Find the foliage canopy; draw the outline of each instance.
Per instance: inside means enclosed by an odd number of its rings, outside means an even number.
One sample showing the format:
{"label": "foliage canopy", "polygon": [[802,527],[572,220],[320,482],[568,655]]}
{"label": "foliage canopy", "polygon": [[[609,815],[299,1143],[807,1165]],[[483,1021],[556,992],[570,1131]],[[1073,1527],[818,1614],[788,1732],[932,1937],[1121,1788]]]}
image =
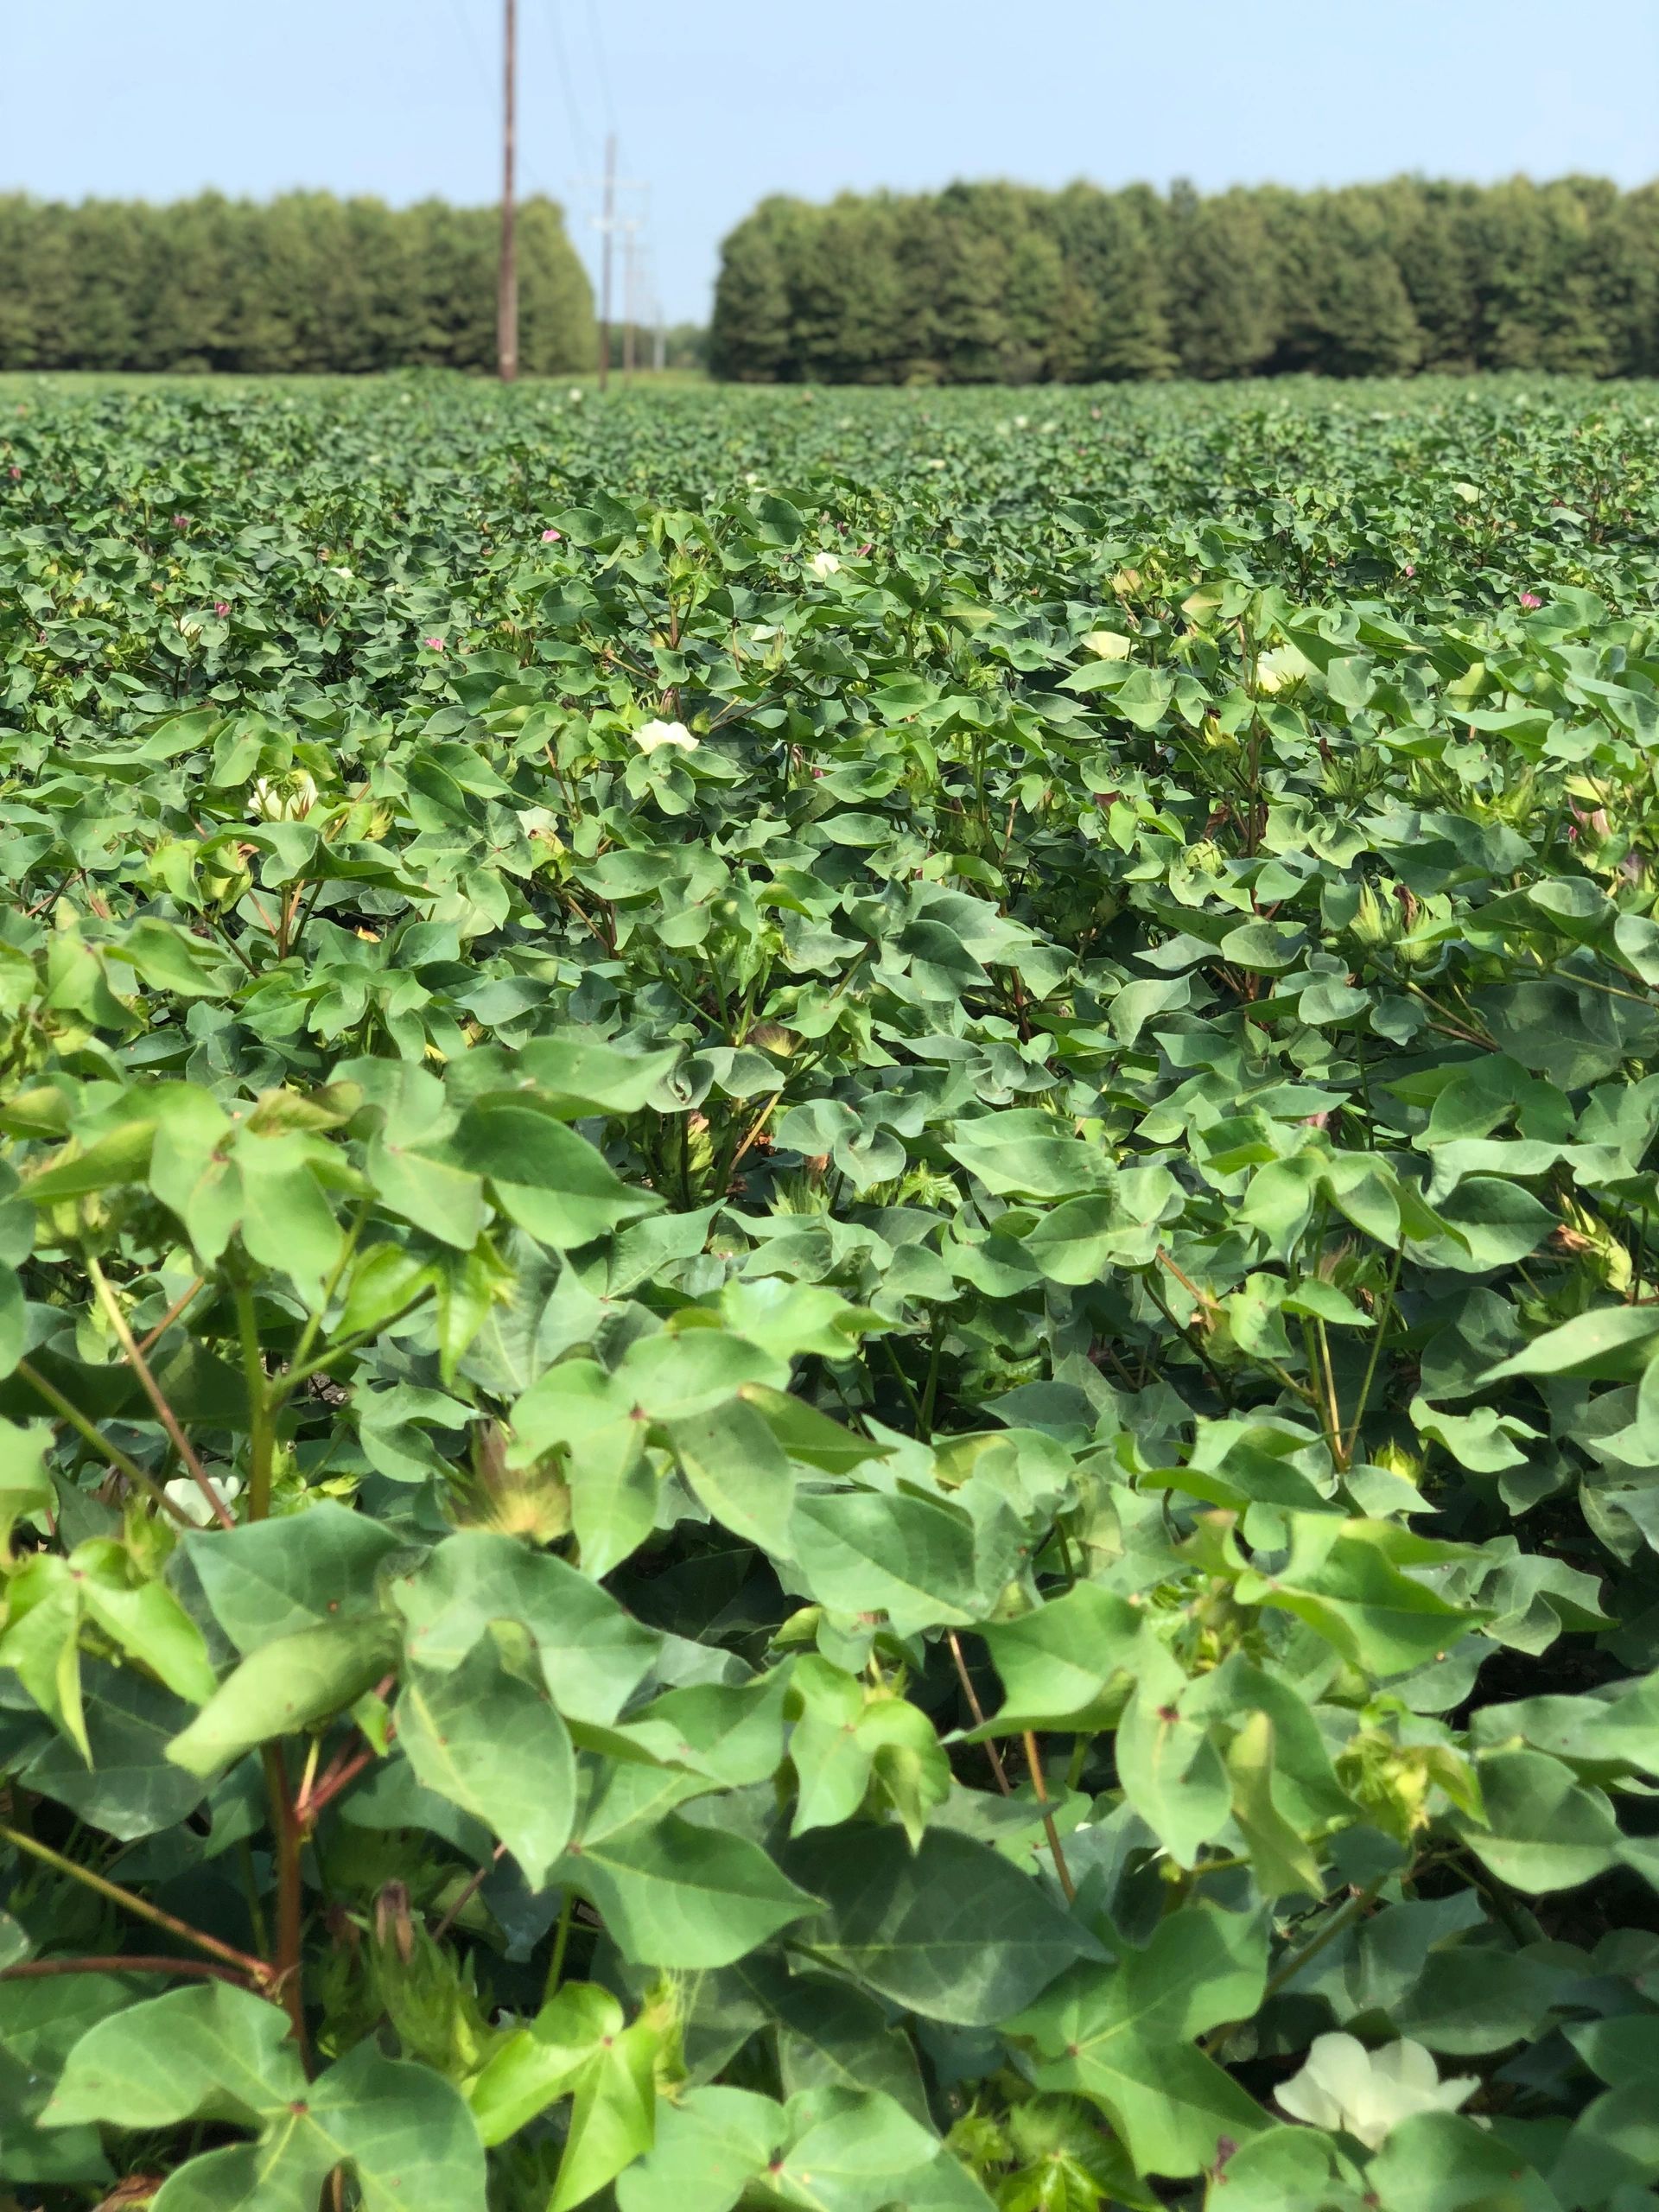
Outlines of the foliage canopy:
{"label": "foliage canopy", "polygon": [[1636,2212],[1656,2201],[1659,1546],[1659,930],[1655,391],[1535,385],[1058,395],[1034,425],[1003,395],[676,394],[602,405],[419,378],[304,394],[7,387],[0,457],[0,2177],[26,2203],[442,2212],[1328,2208],[1333,2212]]}

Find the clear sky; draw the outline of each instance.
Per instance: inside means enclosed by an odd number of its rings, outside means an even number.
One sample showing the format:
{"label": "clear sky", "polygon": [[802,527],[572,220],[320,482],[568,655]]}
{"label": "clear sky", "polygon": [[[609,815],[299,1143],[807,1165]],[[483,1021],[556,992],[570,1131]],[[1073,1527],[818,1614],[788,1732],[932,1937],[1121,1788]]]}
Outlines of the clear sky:
{"label": "clear sky", "polygon": [[[598,166],[608,124],[620,133],[624,174],[650,181],[649,231],[659,295],[670,321],[703,317],[723,232],[769,190],[821,198],[842,188],[934,187],[959,176],[1065,181],[1337,183],[1413,170],[1471,179],[1595,172],[1630,185],[1659,177],[1659,0],[1166,0],[1156,6],[1106,0],[520,0],[523,182],[572,203],[574,232],[591,261],[594,240],[572,181]],[[0,0],[0,185],[50,196],[177,196],[207,186],[256,196],[301,184],[405,201],[430,194],[480,202],[496,192],[501,0]]]}

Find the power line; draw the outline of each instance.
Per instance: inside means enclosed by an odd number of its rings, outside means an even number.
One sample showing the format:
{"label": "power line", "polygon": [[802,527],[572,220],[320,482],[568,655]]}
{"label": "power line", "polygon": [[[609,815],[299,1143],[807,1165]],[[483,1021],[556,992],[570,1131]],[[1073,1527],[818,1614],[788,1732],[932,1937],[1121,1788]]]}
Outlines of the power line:
{"label": "power line", "polygon": [[584,168],[591,166],[592,143],[575,92],[574,80],[563,38],[558,0],[543,0],[571,143]]}
{"label": "power line", "polygon": [[587,12],[596,71],[607,124],[613,130],[615,124],[615,109],[612,93],[602,35],[595,0],[588,0]]}

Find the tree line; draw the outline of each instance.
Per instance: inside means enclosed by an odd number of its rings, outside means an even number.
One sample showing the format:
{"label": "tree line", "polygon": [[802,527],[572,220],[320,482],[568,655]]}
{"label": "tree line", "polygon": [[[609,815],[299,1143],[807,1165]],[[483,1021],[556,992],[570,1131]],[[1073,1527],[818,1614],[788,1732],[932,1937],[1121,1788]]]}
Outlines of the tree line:
{"label": "tree line", "polygon": [[[499,213],[430,200],[397,210],[376,200],[297,192],[260,204],[210,194],[169,205],[95,200],[71,205],[0,195],[0,369],[350,373],[423,365],[477,372],[494,367]],[[597,346],[591,289],[556,204],[540,196],[521,203],[518,220],[522,369],[550,374],[592,365]]]}
{"label": "tree line", "polygon": [[1659,186],[1625,193],[1604,180],[1574,177],[1540,185],[1521,179],[1486,188],[1402,177],[1382,184],[1306,193],[1265,186],[1200,197],[1189,184],[1108,191],[1082,182],[1051,193],[1002,183],[955,184],[936,194],[842,196],[824,206],[777,196],[765,200],[725,239],[710,335],[710,367],[724,378],[837,383],[1088,382],[1182,375],[1210,379],[1307,372],[1337,376],[1532,368],[1605,376],[1659,373]]}

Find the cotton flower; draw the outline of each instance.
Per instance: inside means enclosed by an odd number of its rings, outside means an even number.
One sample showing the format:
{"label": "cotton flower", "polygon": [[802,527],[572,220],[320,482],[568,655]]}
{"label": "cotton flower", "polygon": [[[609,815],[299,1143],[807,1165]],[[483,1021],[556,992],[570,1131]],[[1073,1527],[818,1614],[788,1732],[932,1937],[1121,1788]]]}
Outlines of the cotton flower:
{"label": "cotton flower", "polygon": [[1129,657],[1132,641],[1123,634],[1103,629],[1086,633],[1082,641],[1084,646],[1099,658],[1104,660],[1121,660]]}
{"label": "cotton flower", "polygon": [[435,635],[429,635],[422,640],[426,648],[438,653],[443,653],[446,650],[444,639]]}
{"label": "cotton flower", "polygon": [[546,543],[558,542],[561,538],[562,533],[556,528],[549,527],[542,534],[542,542]]}
{"label": "cotton flower", "polygon": [[1021,413],[1013,417],[1014,429],[1022,430],[1028,427],[1028,417]]}
{"label": "cotton flower", "polygon": [[814,575],[821,580],[826,579],[839,569],[841,563],[837,556],[827,550],[821,550],[813,555],[808,565]]}
{"label": "cotton flower", "polygon": [[1520,594],[1519,604],[1522,610],[1529,611],[1537,609],[1542,603],[1541,598],[1529,591],[1524,591]]}
{"label": "cotton flower", "polygon": [[649,755],[664,747],[674,747],[688,752],[697,749],[699,741],[680,721],[668,722],[654,719],[633,733],[634,741],[643,753]]}
{"label": "cotton flower", "polygon": [[257,778],[250,792],[249,812],[252,819],[276,822],[296,821],[304,818],[316,804],[318,794],[316,784],[309,772],[302,771],[289,775]]}
{"label": "cotton flower", "polygon": [[[204,1528],[216,1518],[200,1487],[193,1478],[181,1478],[168,1481],[162,1487],[163,1497],[193,1525]],[[228,1509],[233,1505],[244,1489],[242,1479],[231,1475],[220,1478],[210,1476],[207,1479],[220,1503]]]}
{"label": "cotton flower", "polygon": [[582,404],[584,398],[584,392],[581,387],[572,386],[568,392],[569,402],[573,404]]}
{"label": "cotton flower", "polygon": [[214,613],[216,617],[222,620],[227,616],[230,611],[230,602],[217,600],[214,603]]}
{"label": "cotton flower", "polygon": [[1371,2053],[1351,2034],[1328,2033],[1314,2038],[1303,2069],[1275,2091],[1276,2101],[1289,2116],[1326,2130],[1342,2129],[1374,2151],[1399,2122],[1424,2112],[1459,2110],[1479,2084],[1476,2075],[1439,2080],[1434,2060],[1427,2049],[1414,2041],[1400,2040]]}

